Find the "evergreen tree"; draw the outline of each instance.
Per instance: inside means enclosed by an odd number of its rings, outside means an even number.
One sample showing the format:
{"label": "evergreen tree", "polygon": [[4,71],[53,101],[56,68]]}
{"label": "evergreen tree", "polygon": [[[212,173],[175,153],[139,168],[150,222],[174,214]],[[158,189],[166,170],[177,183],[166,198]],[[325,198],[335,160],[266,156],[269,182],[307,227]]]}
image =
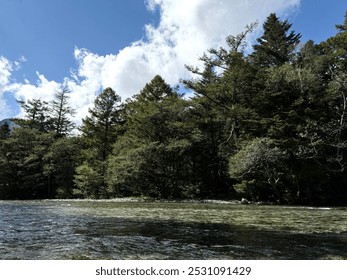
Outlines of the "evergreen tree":
{"label": "evergreen tree", "polygon": [[113,154],[109,161],[109,184],[115,195],[134,194],[142,194],[157,197],[167,198],[174,197],[182,197],[189,184],[189,167],[190,162],[187,156],[191,144],[189,140],[190,130],[184,122],[186,114],[186,101],[176,92],[159,76],[155,76],[133,100],[129,100],[125,106],[126,118],[126,132],[115,145]]}
{"label": "evergreen tree", "polygon": [[44,173],[48,180],[48,192],[47,196],[50,198],[60,198],[60,199],[73,197],[73,193],[74,183],[73,181],[75,173],[75,169],[77,164],[77,160],[80,150],[78,138],[72,137],[62,137],[55,140],[50,146],[45,154],[43,158],[44,168]]}
{"label": "evergreen tree", "polygon": [[8,123],[5,122],[0,128],[0,140],[3,139],[5,139],[9,137],[10,135],[10,129]]}
{"label": "evergreen tree", "polygon": [[[286,152],[277,147],[275,141],[268,138],[256,138],[246,143],[243,143],[242,148],[236,153],[231,156],[229,162],[229,170],[231,177],[240,181],[235,186],[236,191],[243,196],[254,201],[271,200],[279,201],[282,199],[281,188],[284,188],[283,181],[285,166],[285,162],[288,156]],[[270,190],[268,186],[272,187]]]}
{"label": "evergreen tree", "polygon": [[97,158],[104,162],[106,160],[112,149],[112,145],[115,141],[119,130],[119,126],[122,122],[120,113],[121,111],[120,104],[120,97],[111,88],[107,88],[94,100],[94,108],[89,109],[89,115],[83,120],[82,131],[84,139],[86,140],[88,145],[97,147]]}
{"label": "evergreen tree", "polygon": [[50,124],[49,109],[48,102],[43,101],[39,99],[35,99],[29,100],[27,102],[19,100],[17,101],[25,112],[25,119],[15,119],[16,123],[17,123],[22,127],[26,127],[32,129],[36,129],[42,132],[48,132],[50,129]]}
{"label": "evergreen tree", "polygon": [[19,102],[25,112],[25,119],[15,121],[21,126],[10,132],[7,124],[0,127],[0,199],[22,199],[84,197],[97,198],[115,196],[144,195],[159,198],[224,198],[232,197],[294,204],[347,204],[347,162],[347,12],[344,23],[337,25],[337,34],[318,44],[308,40],[297,53],[295,49],[301,36],[290,30],[292,25],[271,13],[264,24],[264,34],[259,38],[252,54],[247,55],[244,51],[247,36],[256,26],[251,24],[239,35],[226,37],[227,48],[211,49],[201,57],[203,68],[188,67],[195,77],[182,83],[195,95],[187,100],[157,74],[137,95],[120,105],[120,98],[111,88],[107,88],[95,99],[94,106],[84,120],[78,137],[67,137],[73,127],[70,118],[74,112],[68,104],[68,90],[64,88],[56,94],[55,100],[49,103],[36,99]]}
{"label": "evergreen tree", "polygon": [[[82,140],[85,144],[82,150],[82,166],[76,169],[77,173],[75,177],[75,182],[78,188],[75,192],[85,194],[84,188],[92,189],[93,190],[86,193],[92,193],[92,197],[107,197],[108,195],[106,184],[106,165],[107,159],[112,150],[112,145],[116,140],[122,123],[121,114],[120,115],[121,109],[119,104],[120,98],[111,88],[107,88],[94,100],[94,108],[89,109],[89,115],[83,120],[82,129]],[[81,173],[89,169],[93,176],[83,176],[86,175]],[[92,181],[88,181],[93,177]],[[96,180],[98,184],[95,183]]]}
{"label": "evergreen tree", "polygon": [[67,88],[63,88],[63,89],[55,94],[55,99],[51,103],[51,113],[50,120],[52,128],[51,129],[55,132],[58,137],[66,136],[75,128],[75,124],[71,121],[70,117],[74,115],[75,111],[68,103],[69,96],[68,95],[69,91]]}
{"label": "evergreen tree", "polygon": [[256,91],[254,85],[257,70],[249,62],[243,52],[244,42],[247,34],[252,31],[255,25],[250,25],[240,35],[227,37],[227,42],[229,49],[220,48],[220,50],[210,49],[210,56],[205,55],[200,59],[205,63],[203,71],[191,67],[187,68],[199,77],[192,80],[185,80],[184,84],[196,94],[192,104],[193,121],[200,132],[199,140],[194,144],[195,154],[195,174],[201,180],[201,196],[211,196],[226,195],[232,190],[228,174],[228,157],[238,150],[238,145],[242,139],[247,138],[249,133],[255,133],[257,125],[256,123],[257,117],[252,106]]}
{"label": "evergreen tree", "polygon": [[294,53],[295,48],[298,44],[302,35],[297,34],[293,31],[289,31],[292,25],[286,20],[282,21],[277,17],[275,13],[271,13],[268,17],[263,25],[264,32],[262,36],[257,39],[258,44],[253,46],[254,50],[251,56],[255,63],[260,66],[271,67],[283,65],[283,64],[292,60]]}
{"label": "evergreen tree", "polygon": [[1,178],[0,189],[2,189],[1,193],[5,194],[4,198],[11,199],[34,199],[47,198],[49,194],[49,189],[48,178],[44,172],[44,163],[43,159],[47,151],[53,140],[53,134],[44,133],[34,129],[22,128],[16,128],[8,139],[4,140],[1,144],[0,150]]}

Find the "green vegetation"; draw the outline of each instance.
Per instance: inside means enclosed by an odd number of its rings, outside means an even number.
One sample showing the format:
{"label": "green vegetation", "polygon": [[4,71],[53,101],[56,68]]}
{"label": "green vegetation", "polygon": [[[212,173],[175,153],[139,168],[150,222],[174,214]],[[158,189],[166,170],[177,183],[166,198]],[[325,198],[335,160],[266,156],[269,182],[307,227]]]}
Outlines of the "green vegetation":
{"label": "green vegetation", "polygon": [[26,118],[14,121],[21,126],[10,132],[8,126],[1,127],[0,144],[0,199],[67,198],[105,198],[127,196],[143,196],[157,198],[246,198],[250,200],[288,204],[347,205],[347,128],[346,124],[347,96],[347,13],[344,24],[337,25],[336,35],[316,45],[313,41],[300,44],[301,35],[292,30],[289,21],[282,21],[274,14],[270,14],[263,26],[264,32],[253,47],[253,53],[245,53],[246,36],[254,30],[255,24],[246,27],[242,34],[226,37],[227,48],[211,49],[201,57],[202,68],[187,66],[188,70],[194,74],[194,79],[181,81],[187,90],[195,95],[185,99],[183,92],[170,87],[160,76],[156,76],[136,95],[122,103],[119,96],[110,88],[105,89],[96,99],[82,125],[78,136],[70,136],[74,128],[70,118],[74,113],[68,102],[69,90],[64,87],[49,104],[40,100],[19,101],[26,114]]}

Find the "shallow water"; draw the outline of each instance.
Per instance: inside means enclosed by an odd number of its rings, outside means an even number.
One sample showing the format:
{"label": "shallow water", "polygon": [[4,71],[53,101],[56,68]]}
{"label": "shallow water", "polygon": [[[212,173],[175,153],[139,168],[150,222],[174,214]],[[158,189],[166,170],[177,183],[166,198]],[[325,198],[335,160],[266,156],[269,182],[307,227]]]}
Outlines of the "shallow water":
{"label": "shallow water", "polygon": [[0,259],[171,259],[347,259],[347,208],[322,208],[298,207],[242,205],[205,203],[157,203],[100,201],[50,200],[46,201],[0,201]]}

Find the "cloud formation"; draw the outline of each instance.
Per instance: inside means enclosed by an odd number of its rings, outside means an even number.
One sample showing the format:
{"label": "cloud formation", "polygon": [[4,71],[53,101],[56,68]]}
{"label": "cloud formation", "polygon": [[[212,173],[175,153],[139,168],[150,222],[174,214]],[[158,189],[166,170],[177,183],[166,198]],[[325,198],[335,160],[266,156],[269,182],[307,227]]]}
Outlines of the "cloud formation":
{"label": "cloud formation", "polygon": [[0,109],[1,107],[0,114],[0,120],[5,118],[9,115],[10,111],[10,109],[6,101],[5,97],[5,93],[10,90],[10,85],[11,81],[10,80],[12,71],[14,70],[14,64],[4,57],[1,56],[0,59]]}
{"label": "cloud formation", "polygon": [[[123,101],[127,98],[139,92],[156,74],[160,74],[167,82],[173,85],[178,83],[180,78],[189,78],[189,73],[185,70],[185,65],[197,65],[199,57],[209,48],[223,46],[225,42],[225,37],[231,34],[235,35],[243,31],[246,25],[256,21],[262,22],[272,11],[282,15],[288,15],[300,5],[300,0],[209,0],[196,0],[192,1],[180,0],[145,0],[149,12],[159,9],[160,13],[160,21],[157,27],[149,24],[145,26],[146,35],[144,40],[137,41],[115,54],[102,56],[82,48],[76,48],[73,53],[79,67],[71,72],[71,76],[64,79],[64,83],[68,85],[71,91],[71,105],[77,109],[76,122],[80,123],[81,118],[87,114],[88,109],[92,104],[98,92],[104,88],[111,87],[121,96]],[[37,84],[17,84],[11,88],[16,98],[24,99],[41,98],[45,100],[51,99],[55,93],[63,84],[53,81],[48,81],[43,74],[38,74]],[[10,69],[4,61],[0,59],[0,95],[8,82]]]}

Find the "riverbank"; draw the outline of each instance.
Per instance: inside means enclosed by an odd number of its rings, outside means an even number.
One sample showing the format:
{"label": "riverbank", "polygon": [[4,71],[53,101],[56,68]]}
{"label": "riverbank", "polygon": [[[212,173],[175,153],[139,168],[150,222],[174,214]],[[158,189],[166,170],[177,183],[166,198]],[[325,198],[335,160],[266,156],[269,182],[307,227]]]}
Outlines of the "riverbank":
{"label": "riverbank", "polygon": [[89,198],[81,199],[44,199],[41,201],[86,201],[91,202],[89,201],[112,202],[147,202],[170,203],[200,203],[223,204],[231,204],[236,205],[241,204],[264,205],[274,205],[274,203],[268,202],[254,202],[242,199],[243,200],[231,200],[209,199],[203,199],[199,200],[193,199],[158,199],[147,197],[125,197],[124,198],[120,198],[98,199],[93,199]]}
{"label": "riverbank", "polygon": [[[204,204],[237,205],[270,206],[295,207],[311,209],[326,209],[326,210],[334,208],[339,209],[345,209],[347,206],[339,205],[324,205],[286,204],[280,204],[272,202],[257,201],[239,200],[233,200],[211,199],[158,199],[147,197],[125,197],[121,198],[95,199],[90,198],[80,199],[82,198],[72,199],[50,199],[28,200],[25,201],[46,201],[69,202],[98,202],[131,203],[157,203],[180,204],[178,203],[187,204]],[[2,200],[5,201],[16,201],[16,200]],[[24,200],[17,200],[20,201]]]}

